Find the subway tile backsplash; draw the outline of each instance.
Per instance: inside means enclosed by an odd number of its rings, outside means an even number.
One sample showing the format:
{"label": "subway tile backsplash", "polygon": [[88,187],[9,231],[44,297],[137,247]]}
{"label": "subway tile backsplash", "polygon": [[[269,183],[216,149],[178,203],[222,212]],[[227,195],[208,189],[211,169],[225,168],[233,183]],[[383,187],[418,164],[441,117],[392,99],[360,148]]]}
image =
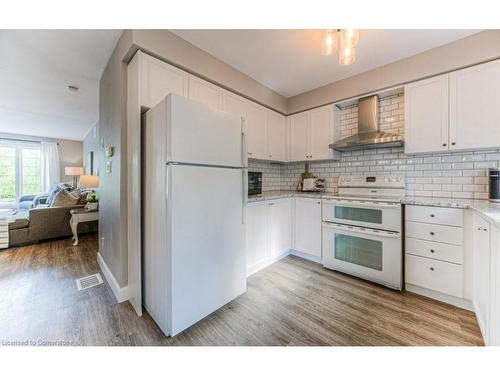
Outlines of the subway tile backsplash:
{"label": "subway tile backsplash", "polygon": [[[340,161],[309,162],[309,172],[326,179],[326,187],[329,192],[337,193],[337,180],[340,175],[351,174],[365,175],[401,174],[406,176],[406,195],[454,198],[465,198],[488,199],[488,186],[487,169],[500,167],[500,149],[469,152],[454,152],[434,154],[405,155],[401,147],[343,152]],[[248,170],[263,171],[263,191],[278,190],[296,190],[299,178],[305,167],[305,162],[282,164],[250,160]],[[379,104],[379,125],[383,131],[404,134],[404,98],[402,93],[381,100]],[[356,132],[357,124],[357,107],[353,106],[342,109],[341,114],[340,137],[346,137]]]}

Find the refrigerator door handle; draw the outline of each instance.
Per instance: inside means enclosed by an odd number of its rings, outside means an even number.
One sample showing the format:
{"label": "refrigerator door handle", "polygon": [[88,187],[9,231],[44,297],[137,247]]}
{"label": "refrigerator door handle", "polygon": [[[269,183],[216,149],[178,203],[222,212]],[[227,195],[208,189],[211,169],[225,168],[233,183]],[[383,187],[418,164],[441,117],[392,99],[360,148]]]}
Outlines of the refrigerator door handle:
{"label": "refrigerator door handle", "polygon": [[245,219],[245,214],[248,196],[248,176],[247,169],[242,169],[242,181],[243,185],[242,188],[243,192],[242,203],[242,224],[244,225],[246,220]]}
{"label": "refrigerator door handle", "polygon": [[242,166],[243,168],[247,168],[248,166],[248,161],[247,146],[246,142],[245,123],[245,118],[243,117],[241,117],[242,129]]}

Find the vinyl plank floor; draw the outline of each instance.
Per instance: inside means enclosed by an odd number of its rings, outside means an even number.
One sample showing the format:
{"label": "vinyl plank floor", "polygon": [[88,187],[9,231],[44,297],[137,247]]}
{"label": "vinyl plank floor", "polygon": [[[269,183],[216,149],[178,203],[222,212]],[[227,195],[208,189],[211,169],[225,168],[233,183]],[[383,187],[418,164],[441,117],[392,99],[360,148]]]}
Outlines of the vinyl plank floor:
{"label": "vinyl plank floor", "polygon": [[64,341],[72,345],[116,345],[147,346],[151,345],[214,346],[306,346],[455,345],[484,345],[474,313],[407,292],[397,292],[372,283],[329,270],[313,262],[290,256],[251,276],[248,280],[248,289],[246,293],[173,338],[166,337],[146,311],[140,319],[128,302],[118,304],[106,282],[102,285],[82,291],[77,290],[74,279],[100,271],[96,261],[97,235],[81,236],[79,245],[73,248],[71,239],[63,239],[0,251],[0,340]]}

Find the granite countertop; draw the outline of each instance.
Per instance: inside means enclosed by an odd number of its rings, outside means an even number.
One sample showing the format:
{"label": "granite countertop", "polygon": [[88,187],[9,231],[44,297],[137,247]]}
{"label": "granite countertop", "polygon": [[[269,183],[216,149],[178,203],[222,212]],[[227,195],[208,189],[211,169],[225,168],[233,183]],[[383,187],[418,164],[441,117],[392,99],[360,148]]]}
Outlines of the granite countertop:
{"label": "granite countertop", "polygon": [[324,196],[331,196],[335,194],[327,192],[302,192],[296,191],[290,190],[292,191],[268,191],[261,194],[248,197],[248,203],[250,203],[268,200],[283,198],[296,196],[305,197],[316,198],[320,198]]}
{"label": "granite countertop", "polygon": [[500,228],[500,203],[496,203],[481,199],[467,199],[445,198],[430,197],[408,196],[401,200],[402,204],[431,206],[442,207],[447,207],[467,209],[471,209],[493,224]]}
{"label": "granite countertop", "polygon": [[[471,209],[478,213],[485,219],[500,228],[500,203],[494,203],[487,200],[473,199],[444,198],[434,197],[412,196],[407,196],[401,199],[401,204],[413,205],[417,205]],[[287,191],[268,191],[256,196],[252,196],[248,198],[248,203],[263,201],[282,198],[298,196],[302,197],[321,198],[325,196],[334,196],[337,194],[330,192],[309,192]]]}

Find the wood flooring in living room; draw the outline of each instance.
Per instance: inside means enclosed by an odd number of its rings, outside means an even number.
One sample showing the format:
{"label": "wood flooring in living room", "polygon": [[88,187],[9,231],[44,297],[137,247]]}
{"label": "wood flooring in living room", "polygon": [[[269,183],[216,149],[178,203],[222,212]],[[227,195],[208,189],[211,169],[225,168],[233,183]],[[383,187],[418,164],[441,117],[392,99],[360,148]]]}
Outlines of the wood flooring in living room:
{"label": "wood flooring in living room", "polygon": [[0,251],[0,340],[32,341],[44,344],[56,342],[77,345],[484,345],[474,313],[406,292],[399,293],[374,284],[325,269],[317,264],[291,256],[249,277],[247,292],[174,338],[166,338],[147,312],[142,318],[137,317],[129,302],[118,304],[106,282],[102,285],[82,291],[77,291],[75,279],[100,271],[96,261],[97,235],[81,236],[80,245],[73,247],[70,238]]}

